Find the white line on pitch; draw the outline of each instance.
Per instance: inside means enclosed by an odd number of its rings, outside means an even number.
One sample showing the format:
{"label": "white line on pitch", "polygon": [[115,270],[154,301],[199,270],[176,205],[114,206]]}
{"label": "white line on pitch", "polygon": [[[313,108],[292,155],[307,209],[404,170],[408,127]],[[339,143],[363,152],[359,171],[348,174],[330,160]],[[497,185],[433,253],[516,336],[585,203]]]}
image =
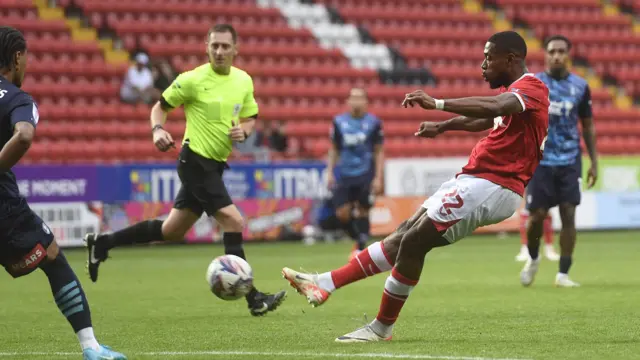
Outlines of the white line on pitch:
{"label": "white line on pitch", "polygon": [[[403,354],[381,353],[316,353],[294,352],[272,352],[228,351],[188,351],[183,352],[143,352],[131,354],[142,356],[199,356],[203,355],[218,356],[278,356],[302,358],[315,358],[319,357],[332,358],[375,358],[398,359],[419,359],[442,360],[531,360],[531,359],[497,358],[462,356],[431,355],[419,354]],[[35,356],[74,356],[81,355],[80,353],[66,352],[0,352],[0,357]]]}

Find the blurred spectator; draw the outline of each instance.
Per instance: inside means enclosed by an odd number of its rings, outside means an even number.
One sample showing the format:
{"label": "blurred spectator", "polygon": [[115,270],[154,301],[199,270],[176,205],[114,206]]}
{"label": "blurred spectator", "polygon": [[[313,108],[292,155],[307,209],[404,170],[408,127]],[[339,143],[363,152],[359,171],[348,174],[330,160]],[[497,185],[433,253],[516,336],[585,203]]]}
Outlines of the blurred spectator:
{"label": "blurred spectator", "polygon": [[286,152],[288,148],[288,136],[286,133],[286,126],[283,121],[279,121],[274,123],[274,125],[271,129],[269,137],[269,144],[271,149],[278,152]]}
{"label": "blurred spectator", "polygon": [[[71,0],[65,7],[64,9],[65,15],[66,17],[70,17],[81,18],[83,14],[83,11],[81,7],[77,5],[75,0]],[[58,2],[59,1],[51,0],[48,2],[49,7],[56,7],[59,5]]]}
{"label": "blurred spectator", "polygon": [[148,67],[149,62],[149,58],[145,53],[140,53],[135,57],[136,64],[130,67],[126,75],[120,92],[121,100],[127,103],[131,103],[133,104],[141,102],[151,104],[153,100],[154,83],[154,79],[151,71]]}
{"label": "blurred spectator", "polygon": [[133,48],[129,47],[130,61],[136,61],[137,56],[141,54],[143,54],[149,57],[149,55],[146,49],[142,46],[140,37],[135,37],[134,42],[135,40]]}
{"label": "blurred spectator", "polygon": [[164,60],[160,60],[155,62],[152,66],[151,70],[154,81],[153,88],[154,86],[154,102],[159,100],[163,91],[169,87],[175,78],[175,74],[172,68],[168,62]]}

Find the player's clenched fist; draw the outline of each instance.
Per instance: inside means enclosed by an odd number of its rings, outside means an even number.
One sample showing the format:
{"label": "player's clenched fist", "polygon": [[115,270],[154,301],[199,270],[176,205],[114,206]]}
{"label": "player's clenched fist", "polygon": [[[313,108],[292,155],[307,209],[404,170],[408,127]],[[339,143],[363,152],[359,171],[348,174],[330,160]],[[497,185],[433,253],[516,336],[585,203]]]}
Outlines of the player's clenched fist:
{"label": "player's clenched fist", "polygon": [[174,146],[175,149],[175,143],[171,136],[167,131],[160,127],[158,127],[153,130],[153,140],[154,144],[160,151],[165,152]]}
{"label": "player's clenched fist", "polygon": [[415,136],[427,138],[434,138],[440,133],[438,127],[438,122],[423,122],[420,124],[420,128],[415,134]]}
{"label": "player's clenched fist", "polygon": [[247,139],[246,138],[246,134],[245,132],[239,124],[239,123],[233,120],[232,121],[232,126],[230,130],[229,131],[229,135],[233,142],[234,141],[238,142],[242,142]]}
{"label": "player's clenched fist", "polygon": [[423,108],[429,110],[436,109],[436,104],[435,99],[427,94],[421,90],[416,90],[416,91],[406,94],[403,103],[402,101],[402,106],[406,108],[407,106],[413,107],[414,105],[418,105]]}

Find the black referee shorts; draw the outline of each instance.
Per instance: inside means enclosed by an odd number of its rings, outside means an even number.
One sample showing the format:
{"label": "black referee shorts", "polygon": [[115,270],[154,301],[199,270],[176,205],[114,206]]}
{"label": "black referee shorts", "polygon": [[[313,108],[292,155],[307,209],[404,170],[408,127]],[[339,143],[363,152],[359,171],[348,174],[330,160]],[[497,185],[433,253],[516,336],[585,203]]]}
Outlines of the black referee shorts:
{"label": "black referee shorts", "polygon": [[190,150],[187,140],[183,146],[179,156],[177,169],[182,185],[175,199],[174,208],[179,209],[189,209],[199,216],[205,211],[208,216],[212,216],[219,210],[225,207],[233,204],[225,186],[222,176],[224,171],[228,166],[225,162],[221,162],[206,158]]}

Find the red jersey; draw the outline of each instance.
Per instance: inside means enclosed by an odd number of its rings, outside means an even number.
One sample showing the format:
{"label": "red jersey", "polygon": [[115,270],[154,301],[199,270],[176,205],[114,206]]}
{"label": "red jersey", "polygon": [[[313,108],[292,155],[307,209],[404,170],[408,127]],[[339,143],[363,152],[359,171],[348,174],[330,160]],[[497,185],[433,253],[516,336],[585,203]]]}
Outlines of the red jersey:
{"label": "red jersey", "polygon": [[478,142],[471,153],[468,164],[463,168],[461,173],[471,175],[488,180],[513,191],[523,196],[525,188],[541,160],[548,129],[549,90],[544,83],[532,74],[526,73],[507,88],[501,88],[501,93],[509,92],[515,94],[522,105],[523,111],[519,113],[494,118],[494,126],[489,135]]}

